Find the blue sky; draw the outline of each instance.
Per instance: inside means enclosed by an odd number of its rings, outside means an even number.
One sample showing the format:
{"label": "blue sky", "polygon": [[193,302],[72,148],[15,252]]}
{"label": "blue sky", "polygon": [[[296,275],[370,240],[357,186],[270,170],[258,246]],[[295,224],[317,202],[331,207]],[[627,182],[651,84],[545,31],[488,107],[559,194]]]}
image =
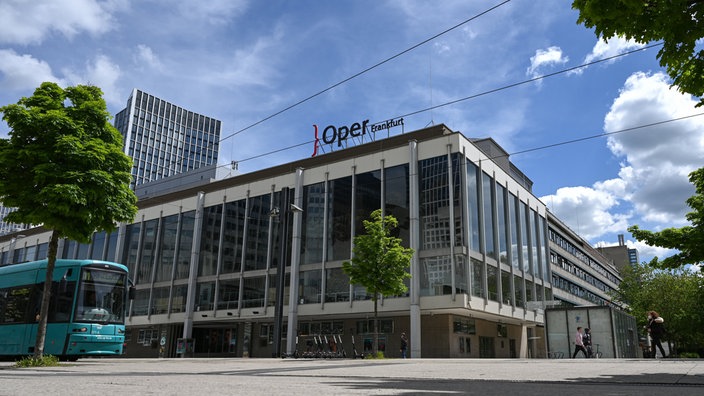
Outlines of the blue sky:
{"label": "blue sky", "polygon": [[[112,115],[124,107],[132,88],[138,88],[178,105],[223,120],[220,164],[238,161],[240,171],[247,172],[311,156],[314,125],[349,124],[367,119],[376,122],[404,115],[643,47],[621,39],[600,42],[592,31],[576,24],[578,15],[565,0],[472,1],[336,0],[261,1],[207,0],[198,1],[136,0],[4,0],[0,5],[0,104],[15,103],[21,96],[29,96],[42,81],[53,81],[65,86],[90,83],[101,87]],[[694,99],[677,92],[657,62],[657,47],[584,68],[405,117],[406,132],[439,122],[470,137],[492,137],[512,155],[510,159],[534,181],[534,191],[557,216],[594,245],[614,245],[618,234],[625,234],[628,245],[639,249],[642,259],[670,254],[635,242],[625,228],[634,223],[651,230],[684,225],[685,200],[695,192],[686,175],[704,163],[704,117],[694,117],[657,126],[521,153],[536,148],[701,113]],[[242,130],[302,100],[475,16],[476,18],[357,77],[253,127]],[[8,126],[0,122],[0,136],[7,136]],[[299,147],[264,155],[293,145]]]}

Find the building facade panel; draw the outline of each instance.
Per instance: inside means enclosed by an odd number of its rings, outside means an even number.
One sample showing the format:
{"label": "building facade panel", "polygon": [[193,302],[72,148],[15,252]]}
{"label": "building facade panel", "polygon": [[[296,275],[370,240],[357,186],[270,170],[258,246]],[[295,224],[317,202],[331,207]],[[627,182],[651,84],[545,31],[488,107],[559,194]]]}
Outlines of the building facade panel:
{"label": "building facade panel", "polygon": [[[99,254],[128,266],[138,292],[129,312],[130,343],[128,356],[174,356],[177,338],[195,338],[195,356],[240,356],[271,357],[279,332],[290,350],[297,335],[299,352],[309,348],[313,336],[341,336],[346,349],[364,351],[371,336],[368,320],[373,308],[370,295],[360,286],[351,284],[341,269],[342,262],[351,258],[353,237],[363,232],[362,221],[378,207],[400,220],[396,232],[404,245],[416,248],[409,293],[380,300],[383,344],[388,356],[398,356],[398,338],[401,331],[410,335],[412,357],[545,357],[542,308],[554,298],[556,258],[553,238],[547,238],[550,218],[544,205],[530,192],[530,184],[496,164],[469,140],[441,125],[304,160],[140,201],[137,219],[110,234],[96,234],[92,244],[82,246],[64,240],[62,255]],[[37,252],[49,237],[38,229],[34,239]],[[163,352],[153,341],[163,336],[169,340]],[[284,305],[282,317],[276,317],[279,298]],[[279,285],[281,267],[285,270],[283,285]],[[5,253],[7,243],[0,237],[0,245]],[[277,319],[285,324],[277,331]],[[589,278],[579,278],[582,286]]]}

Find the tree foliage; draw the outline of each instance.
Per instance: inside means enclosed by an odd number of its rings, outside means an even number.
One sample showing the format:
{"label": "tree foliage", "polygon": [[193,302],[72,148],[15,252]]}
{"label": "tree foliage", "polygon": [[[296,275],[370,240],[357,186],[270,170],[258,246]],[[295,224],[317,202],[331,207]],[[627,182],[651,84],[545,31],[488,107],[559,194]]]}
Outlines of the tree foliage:
{"label": "tree foliage", "polygon": [[374,352],[378,351],[378,299],[382,296],[386,297],[404,294],[408,289],[403,280],[412,277],[408,270],[413,253],[413,249],[401,247],[401,239],[391,236],[391,231],[398,226],[398,221],[391,215],[382,215],[382,211],[379,209],[372,212],[369,220],[364,220],[363,222],[366,233],[355,237],[352,259],[343,263],[343,272],[349,276],[351,283],[364,286],[374,303]]}
{"label": "tree foliage", "polygon": [[[615,299],[627,305],[629,312],[634,315],[639,325],[639,329],[643,329],[647,322],[647,312],[651,310],[657,311],[665,320],[665,326],[667,333],[666,340],[673,343],[679,351],[697,351],[704,347],[704,316],[700,313],[704,312],[704,294],[700,293],[704,285],[704,277],[698,272],[689,269],[661,270],[649,264],[626,267],[622,273],[623,279],[619,286]],[[641,336],[645,336],[645,332],[641,331]]]}
{"label": "tree foliage", "polygon": [[686,215],[686,218],[692,225],[679,228],[668,228],[658,232],[642,230],[636,225],[627,228],[636,239],[649,245],[678,250],[679,252],[658,262],[657,265],[663,268],[677,268],[689,264],[695,264],[704,262],[704,167],[690,173],[689,181],[695,185],[695,194],[686,201],[693,210]]}
{"label": "tree foliage", "polygon": [[53,270],[57,253],[58,239],[66,237],[81,242],[88,242],[95,231],[113,231],[117,222],[133,220],[137,212],[136,197],[129,187],[132,160],[122,152],[122,136],[109,122],[110,117],[99,87],[81,85],[64,89],[53,83],[45,82],[29,97],[21,98],[18,102],[0,108],[4,119],[11,129],[8,139],[0,139],[0,200],[6,206],[16,209],[5,217],[8,222],[41,225],[52,232],[48,250],[48,263],[34,357],[42,358]]}
{"label": "tree foliage", "polygon": [[616,36],[623,36],[641,43],[663,40],[663,46],[656,56],[681,92],[688,93],[701,99],[697,106],[704,104],[704,70],[704,50],[697,48],[697,40],[704,38],[704,1],[698,0],[573,0],[572,8],[579,10],[578,22],[589,28],[595,28],[596,35],[607,40]]}

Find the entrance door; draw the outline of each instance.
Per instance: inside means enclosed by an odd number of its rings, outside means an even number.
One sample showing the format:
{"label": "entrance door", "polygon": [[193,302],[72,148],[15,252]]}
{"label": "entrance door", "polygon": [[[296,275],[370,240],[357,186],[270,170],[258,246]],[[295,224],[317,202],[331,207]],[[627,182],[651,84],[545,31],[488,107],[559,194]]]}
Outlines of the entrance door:
{"label": "entrance door", "polygon": [[495,352],[495,341],[494,337],[484,337],[480,336],[479,338],[480,354],[480,358],[492,358],[496,357]]}

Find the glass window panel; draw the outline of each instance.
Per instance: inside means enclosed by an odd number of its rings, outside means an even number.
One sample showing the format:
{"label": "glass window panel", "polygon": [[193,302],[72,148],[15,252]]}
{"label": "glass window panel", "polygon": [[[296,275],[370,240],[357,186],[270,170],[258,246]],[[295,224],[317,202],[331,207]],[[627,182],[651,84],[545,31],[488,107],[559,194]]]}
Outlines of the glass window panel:
{"label": "glass window panel", "polygon": [[523,265],[523,271],[528,274],[530,270],[529,255],[529,250],[527,216],[527,207],[525,203],[519,201],[519,215],[520,227],[521,233],[520,232],[521,245],[520,255]]}
{"label": "glass window panel", "polygon": [[478,187],[478,181],[479,170],[471,161],[467,161],[467,197],[469,206],[470,240],[470,246],[473,251],[477,252],[481,252],[480,241],[479,212],[479,201],[478,196],[479,192]]}
{"label": "glass window panel", "polygon": [[497,184],[496,195],[497,209],[499,252],[499,261],[510,266],[508,255],[508,248],[507,233],[508,229],[507,224],[507,218],[505,201],[506,199],[506,190],[504,186]]}
{"label": "glass window panel", "polygon": [[169,293],[170,287],[162,287],[160,288],[154,288],[152,298],[152,314],[163,314],[168,313]]}
{"label": "glass window panel", "polygon": [[351,236],[350,228],[351,220],[351,210],[352,176],[334,180],[330,182],[330,190],[333,198],[332,203],[332,210],[330,214],[328,232],[330,233],[328,237],[329,249],[328,247],[329,259],[334,260],[346,260],[350,258]]}
{"label": "glass window panel", "polygon": [[189,277],[189,273],[191,254],[191,250],[193,242],[193,235],[195,220],[195,211],[190,211],[182,214],[181,227],[179,238],[176,274],[175,279],[186,279]]}
{"label": "glass window panel", "polygon": [[36,255],[37,247],[35,246],[27,246],[25,250],[25,261],[35,261],[36,259]]}
{"label": "glass window panel", "polygon": [[[65,238],[64,243],[64,247],[63,251],[62,258],[67,259],[74,259],[76,251],[77,245],[76,241],[72,241]],[[134,267],[130,267],[130,271],[132,271]],[[136,259],[136,252],[135,254],[135,261]]]}
{"label": "glass window panel", "polygon": [[495,199],[493,178],[485,173],[482,173],[483,203],[484,227],[486,254],[491,257],[495,257],[495,250],[494,239],[495,233],[494,226],[494,216],[493,203]]}
{"label": "glass window panel", "polygon": [[195,307],[195,311],[208,311],[213,310],[214,306],[214,300],[215,282],[203,282],[197,284],[196,290]]}
{"label": "glass window panel", "polygon": [[369,219],[371,212],[381,208],[381,172],[378,170],[356,175],[355,208],[355,231],[357,235],[364,234],[365,230],[362,222]]}
{"label": "glass window panel", "polygon": [[455,270],[455,275],[456,293],[468,293],[467,276],[467,260],[465,256],[461,255],[456,255]]}
{"label": "glass window panel", "polygon": [[181,312],[185,312],[187,298],[188,286],[186,285],[175,285],[173,289],[172,304],[171,313]]}
{"label": "glass window panel", "polygon": [[470,260],[472,267],[472,295],[479,297],[484,297],[484,275],[483,264],[481,261],[471,258]]}
{"label": "glass window panel", "polygon": [[90,259],[101,260],[103,259],[104,246],[105,248],[106,235],[105,231],[94,233],[92,240]]}
{"label": "glass window panel", "polygon": [[454,222],[450,217],[450,210],[447,162],[446,155],[419,161],[420,185],[420,221],[421,249],[430,249],[445,248],[450,246],[450,227],[454,227]]}
{"label": "glass window panel", "polygon": [[226,274],[240,271],[240,267],[242,254],[244,223],[246,215],[246,200],[237,200],[239,201],[225,203],[225,228],[222,248],[222,273]]}
{"label": "glass window panel", "polygon": [[[272,274],[270,278],[269,290],[268,297],[267,306],[275,306],[277,295],[276,297],[276,292],[277,288],[278,278],[276,274]],[[290,273],[286,273],[284,283],[283,304],[287,306],[289,302],[290,288]]]}
{"label": "glass window panel", "polygon": [[166,281],[171,280],[173,269],[173,265],[176,255],[176,243],[178,236],[178,215],[174,215],[163,218],[162,223],[163,230],[161,234],[160,251],[160,258],[157,269],[156,276],[156,282]]}
{"label": "glass window panel", "polygon": [[501,270],[502,299],[504,304],[508,305],[512,305],[512,298],[513,294],[511,288],[511,275],[509,272]]}
{"label": "glass window panel", "polygon": [[222,204],[204,208],[203,215],[203,220],[198,269],[198,276],[216,275],[219,249],[222,219]]}
{"label": "glass window panel", "polygon": [[306,271],[300,272],[299,286],[301,290],[299,294],[303,304],[318,303],[320,302],[321,286],[321,270],[317,269],[318,270]]}
{"label": "glass window panel", "polygon": [[452,271],[450,256],[439,256],[420,259],[420,280],[421,286],[420,294],[430,296],[437,295],[452,294],[452,285],[451,281]]}
{"label": "glass window panel", "polygon": [[398,221],[398,227],[392,231],[392,235],[401,238],[402,247],[410,247],[410,233],[409,196],[409,168],[407,164],[403,165],[397,166],[385,169],[384,174],[385,201],[385,212],[395,217]]}
{"label": "glass window panel", "polygon": [[547,252],[547,248],[545,236],[546,230],[546,225],[545,218],[539,215],[538,230],[538,237],[540,248],[540,257],[542,272],[542,278],[547,282],[550,278],[550,274],[548,266]]}
{"label": "glass window panel", "polygon": [[269,235],[269,223],[272,217],[269,215],[271,208],[271,194],[264,195],[250,198],[249,203],[249,215],[247,218],[247,248],[245,252],[245,270],[267,269],[267,264],[268,243]]}
{"label": "glass window panel", "polygon": [[523,307],[524,305],[523,285],[524,278],[514,274],[514,299],[516,307]]}
{"label": "glass window panel", "polygon": [[121,260],[116,257],[117,239],[118,241],[119,231],[115,230],[109,234],[107,240],[107,247],[106,260],[111,261],[120,262]]}
{"label": "glass window panel", "polygon": [[38,245],[36,260],[42,260],[47,258],[48,254],[48,243],[43,243]]}
{"label": "glass window panel", "polygon": [[340,268],[332,268],[326,270],[326,302],[336,302],[349,301],[349,285],[350,287],[349,278]]}
{"label": "glass window panel", "polygon": [[498,272],[497,268],[491,265],[487,265],[487,276],[488,296],[489,300],[499,301],[498,290],[498,283],[497,272]]}
{"label": "glass window panel", "polygon": [[151,282],[151,275],[156,253],[156,237],[158,225],[158,218],[144,222],[143,244],[139,266],[139,270],[136,283],[138,284]]}
{"label": "glass window panel", "polygon": [[530,234],[531,248],[531,259],[532,257],[531,265],[533,269],[533,273],[536,278],[538,278],[540,274],[540,263],[538,259],[539,252],[538,248],[537,225],[537,214],[532,208],[529,212],[529,221],[531,236]]}
{"label": "glass window panel", "polygon": [[[141,223],[136,223],[126,226],[126,233],[123,257],[122,258],[125,264],[128,268],[130,274],[134,274],[137,260],[139,244],[139,236],[141,227]],[[134,278],[134,275],[130,275]]]}
{"label": "glass window panel", "polygon": [[245,278],[243,284],[243,293],[242,308],[264,307],[265,287],[265,276],[260,276],[262,277]]}
{"label": "glass window panel", "polygon": [[227,280],[222,280],[219,282],[218,299],[219,299],[217,307],[219,310],[236,309],[238,308],[239,296],[239,279],[229,279]]}
{"label": "glass window panel", "polygon": [[526,302],[535,301],[535,299],[533,291],[533,282],[532,282],[527,279],[525,281]]}
{"label": "glass window panel", "polygon": [[79,245],[78,243],[78,248],[76,254],[76,259],[87,259],[91,256],[89,256],[89,252],[90,244],[86,244],[80,243]]}
{"label": "glass window panel", "polygon": [[309,264],[322,262],[324,237],[323,232],[324,232],[325,196],[325,183],[321,182],[313,185],[305,186],[303,190],[303,218],[301,256],[301,264]]}
{"label": "glass window panel", "polygon": [[147,315],[148,313],[150,289],[141,289],[136,291],[135,298],[132,305],[132,315],[138,316],[143,315]]}
{"label": "glass window panel", "polygon": [[509,193],[508,215],[510,220],[511,250],[511,264],[514,270],[520,270],[519,252],[518,227],[518,216],[517,211],[518,199],[513,193]]}

